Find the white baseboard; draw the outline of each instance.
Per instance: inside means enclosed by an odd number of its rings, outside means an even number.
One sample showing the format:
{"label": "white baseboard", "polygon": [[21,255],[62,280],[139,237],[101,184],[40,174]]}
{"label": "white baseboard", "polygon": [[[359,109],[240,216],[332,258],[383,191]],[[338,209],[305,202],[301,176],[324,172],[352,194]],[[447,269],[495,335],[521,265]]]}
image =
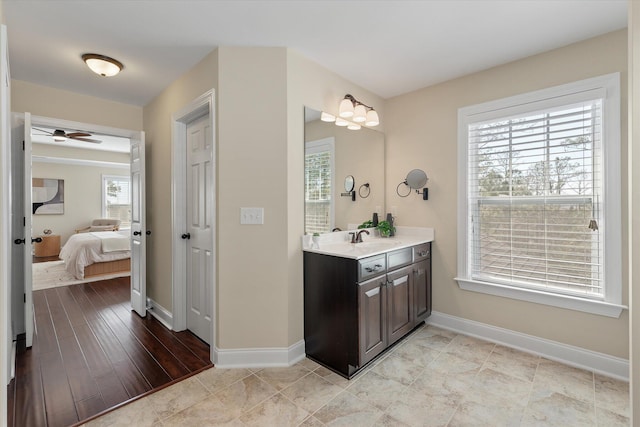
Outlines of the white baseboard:
{"label": "white baseboard", "polygon": [[150,314],[163,324],[167,329],[172,330],[173,321],[173,317],[171,312],[150,298],[147,298],[147,312]]}
{"label": "white baseboard", "polygon": [[629,360],[557,342],[478,322],[438,312],[433,312],[425,323],[506,346],[537,355],[572,366],[592,371],[604,375],[625,381],[629,381]]}
{"label": "white baseboard", "polygon": [[266,348],[244,349],[215,349],[215,365],[219,368],[254,368],[277,367],[285,367],[294,365],[305,357],[305,348],[304,339],[287,348]]}

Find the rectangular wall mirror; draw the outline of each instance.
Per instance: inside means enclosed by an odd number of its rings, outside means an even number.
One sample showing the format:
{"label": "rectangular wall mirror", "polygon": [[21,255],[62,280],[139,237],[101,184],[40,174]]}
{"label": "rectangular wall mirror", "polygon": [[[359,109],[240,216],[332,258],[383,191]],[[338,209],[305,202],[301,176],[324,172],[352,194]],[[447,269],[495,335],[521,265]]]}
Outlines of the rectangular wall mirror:
{"label": "rectangular wall mirror", "polygon": [[[306,107],[305,109],[305,234],[332,232],[336,227],[346,231],[351,223],[357,225],[372,218],[374,211],[381,217],[385,211],[385,196],[384,133],[363,127],[359,130],[352,130],[319,120],[322,112]],[[355,201],[349,196],[341,196],[345,191],[345,179],[349,176],[353,176],[354,180]]]}

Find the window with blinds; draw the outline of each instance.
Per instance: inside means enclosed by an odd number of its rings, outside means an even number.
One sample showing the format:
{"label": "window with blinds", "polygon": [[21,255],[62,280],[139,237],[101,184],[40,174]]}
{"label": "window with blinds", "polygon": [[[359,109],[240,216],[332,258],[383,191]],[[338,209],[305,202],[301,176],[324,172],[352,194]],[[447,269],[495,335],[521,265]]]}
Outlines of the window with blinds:
{"label": "window with blinds", "polygon": [[588,101],[500,119],[470,124],[468,128],[470,189],[473,257],[471,267],[471,274],[473,278],[541,288],[554,291],[603,298],[602,231],[596,226],[601,214],[596,200],[601,192],[601,150],[602,102],[599,98]]}
{"label": "window with blinds", "polygon": [[102,180],[103,210],[102,214],[104,218],[117,219],[121,220],[121,227],[126,227],[131,225],[131,205],[130,180],[130,176],[113,176],[103,175]]}
{"label": "window with blinds", "polygon": [[334,183],[334,169],[333,165],[334,151],[333,139],[322,140],[305,143],[305,234],[331,232],[334,222],[334,211],[332,195]]}
{"label": "window with blinds", "polygon": [[458,206],[458,283],[462,289],[470,290],[611,316],[619,316],[622,306],[620,159],[620,101],[619,74],[613,74],[459,109],[458,152],[459,187]]}

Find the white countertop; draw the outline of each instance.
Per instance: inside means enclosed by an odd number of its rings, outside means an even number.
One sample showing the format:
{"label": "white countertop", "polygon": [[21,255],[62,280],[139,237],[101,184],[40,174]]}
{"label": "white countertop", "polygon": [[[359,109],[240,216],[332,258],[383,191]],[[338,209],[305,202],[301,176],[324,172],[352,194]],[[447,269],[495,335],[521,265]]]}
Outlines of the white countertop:
{"label": "white countertop", "polygon": [[322,234],[317,239],[317,245],[312,242],[311,236],[302,236],[303,247],[303,251],[354,259],[359,259],[383,253],[390,251],[433,241],[434,239],[434,228],[410,227],[396,226],[396,236],[385,238],[377,237],[374,229],[367,229],[370,233],[369,235],[362,233],[363,242],[354,244],[350,243],[351,237],[348,232],[356,232],[360,230],[353,230]]}

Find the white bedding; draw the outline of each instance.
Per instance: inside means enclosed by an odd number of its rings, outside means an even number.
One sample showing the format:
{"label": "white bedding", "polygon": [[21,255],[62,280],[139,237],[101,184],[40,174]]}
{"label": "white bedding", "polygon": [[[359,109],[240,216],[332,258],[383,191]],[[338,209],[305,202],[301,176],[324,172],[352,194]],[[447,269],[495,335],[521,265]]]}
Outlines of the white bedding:
{"label": "white bedding", "polygon": [[[61,250],[59,257],[65,261],[65,269],[79,279],[83,279],[85,267],[94,263],[99,262],[111,261],[130,258],[131,254],[130,247],[130,237],[128,231],[110,231],[106,232],[79,233],[71,236]],[[107,247],[107,252],[102,251],[103,245]],[[120,250],[118,249],[130,248],[127,250]],[[112,240],[118,237],[118,241]]]}

